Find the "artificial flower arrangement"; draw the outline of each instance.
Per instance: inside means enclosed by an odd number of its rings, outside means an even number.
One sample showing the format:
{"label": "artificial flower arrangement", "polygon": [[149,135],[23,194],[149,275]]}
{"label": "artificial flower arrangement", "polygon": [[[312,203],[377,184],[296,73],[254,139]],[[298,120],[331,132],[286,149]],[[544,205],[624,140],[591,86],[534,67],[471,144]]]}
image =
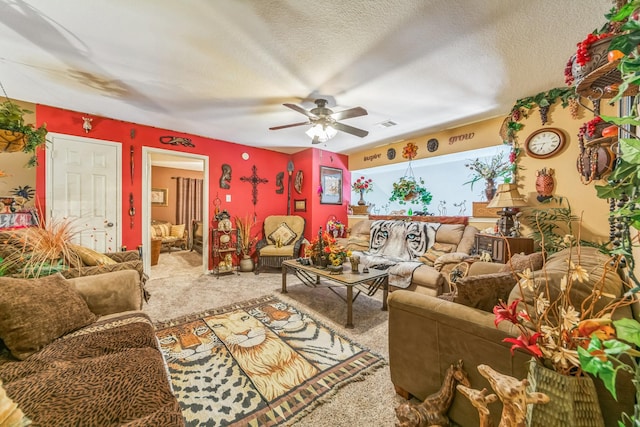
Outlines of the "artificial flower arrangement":
{"label": "artificial flower arrangement", "polygon": [[511,154],[508,160],[504,158],[504,153],[500,152],[486,161],[481,160],[478,158],[469,161],[464,165],[473,172],[472,178],[463,184],[471,184],[471,189],[473,189],[473,184],[482,179],[487,180],[494,180],[500,177],[505,177],[505,182],[510,180],[508,176],[514,172],[515,163],[512,160]]}
{"label": "artificial flower arrangement", "polygon": [[328,260],[331,265],[335,266],[339,266],[343,264],[348,257],[352,254],[350,250],[346,250],[343,246],[336,243],[329,246],[324,250],[328,255]]}
{"label": "artificial flower arrangement", "polygon": [[351,257],[351,251],[346,250],[342,245],[337,244],[335,239],[328,232],[322,232],[319,236],[315,237],[305,248],[305,256],[309,258],[316,258],[322,256],[332,265],[342,265],[346,258]]}
{"label": "artificial flower arrangement", "polygon": [[373,191],[373,185],[372,180],[371,178],[367,179],[366,180],[364,176],[362,176],[352,183],[352,190],[355,192],[362,192],[367,193]]}
{"label": "artificial flower arrangement", "polygon": [[326,228],[327,232],[334,236],[335,237],[341,237],[344,235],[345,231],[345,226],[343,223],[336,219],[330,219],[327,223]]}
{"label": "artificial flower arrangement", "polygon": [[[545,366],[564,375],[582,376],[584,371],[581,365],[578,351],[589,347],[594,336],[601,340],[612,337],[614,333],[611,323],[611,316],[616,309],[632,302],[627,299],[620,299],[603,291],[605,285],[606,273],[617,270],[619,259],[613,256],[603,265],[604,271],[601,277],[589,277],[593,274],[580,265],[580,246],[574,246],[575,238],[567,234],[564,240],[565,247],[575,249],[568,252],[566,273],[560,279],[559,292],[553,296],[550,290],[548,273],[544,270],[544,275],[535,277],[532,271],[528,268],[518,275],[520,279],[518,283],[521,295],[528,293],[533,295],[533,303],[530,307],[521,299],[515,299],[510,305],[502,301],[493,308],[496,328],[501,321],[507,321],[515,325],[521,333],[517,338],[506,337],[503,341],[512,344],[511,353],[520,349],[530,354]],[[593,283],[597,279],[589,294],[578,308],[571,301],[572,288],[579,283]]]}

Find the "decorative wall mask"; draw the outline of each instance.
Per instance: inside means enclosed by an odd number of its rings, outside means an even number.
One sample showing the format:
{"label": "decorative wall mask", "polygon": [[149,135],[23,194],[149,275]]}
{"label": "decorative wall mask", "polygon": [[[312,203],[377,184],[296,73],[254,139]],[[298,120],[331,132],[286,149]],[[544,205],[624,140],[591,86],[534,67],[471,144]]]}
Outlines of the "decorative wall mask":
{"label": "decorative wall mask", "polygon": [[232,176],[232,169],[230,165],[228,164],[222,164],[221,169],[222,167],[222,174],[219,182],[220,188],[225,189],[229,189],[230,187],[230,183]]}
{"label": "decorative wall mask", "polygon": [[161,143],[175,146],[180,145],[187,147],[194,147],[196,146],[192,143],[191,139],[182,137],[170,136],[162,136],[158,139]]}
{"label": "decorative wall mask", "polygon": [[543,168],[543,169],[536,171],[536,179],[535,184],[536,190],[538,194],[537,199],[539,202],[543,202],[551,198],[552,198],[555,184],[553,176],[554,172],[553,168]]}
{"label": "decorative wall mask", "polygon": [[276,194],[283,194],[284,192],[284,185],[283,181],[284,177],[284,172],[282,171],[283,172],[278,172],[276,175]]}
{"label": "decorative wall mask", "polygon": [[303,178],[303,171],[301,170],[299,170],[296,175],[295,180],[294,187],[297,192],[297,193],[301,194],[302,190]]}

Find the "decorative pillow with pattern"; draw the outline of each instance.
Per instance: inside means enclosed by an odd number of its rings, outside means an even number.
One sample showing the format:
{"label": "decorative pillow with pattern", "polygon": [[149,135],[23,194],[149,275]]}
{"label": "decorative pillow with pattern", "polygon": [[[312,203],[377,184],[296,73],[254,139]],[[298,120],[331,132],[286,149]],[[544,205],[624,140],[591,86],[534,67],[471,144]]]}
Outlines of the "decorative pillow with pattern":
{"label": "decorative pillow with pattern", "polygon": [[442,245],[441,243],[435,242],[419,259],[419,261],[429,266],[433,267],[436,259],[445,254],[451,252],[452,248],[448,246]]}
{"label": "decorative pillow with pattern", "polygon": [[268,240],[275,244],[280,241],[281,245],[286,246],[290,244],[298,237],[296,233],[283,221],[272,233],[268,235]]}
{"label": "decorative pillow with pattern", "polygon": [[183,238],[184,233],[185,229],[185,224],[182,224],[178,225],[171,225],[170,230],[170,236],[173,237],[179,238]]}
{"label": "decorative pillow with pattern", "polygon": [[541,270],[543,266],[544,262],[544,258],[542,252],[536,252],[528,255],[518,254],[513,254],[509,261],[502,267],[500,271],[507,272],[515,271],[516,272],[524,271],[526,268],[530,268],[532,272],[533,271]]}
{"label": "decorative pillow with pattern", "polygon": [[500,300],[507,301],[513,288],[518,283],[510,272],[502,272],[472,276],[467,276],[456,281],[457,294],[454,299],[454,302],[467,306],[483,310],[483,311],[492,312],[494,307]]}
{"label": "decorative pillow with pattern", "polygon": [[85,301],[78,291],[59,274],[34,279],[23,279],[0,277],[0,337],[15,358],[23,360],[61,336],[85,326],[95,321],[96,317],[89,309]]}

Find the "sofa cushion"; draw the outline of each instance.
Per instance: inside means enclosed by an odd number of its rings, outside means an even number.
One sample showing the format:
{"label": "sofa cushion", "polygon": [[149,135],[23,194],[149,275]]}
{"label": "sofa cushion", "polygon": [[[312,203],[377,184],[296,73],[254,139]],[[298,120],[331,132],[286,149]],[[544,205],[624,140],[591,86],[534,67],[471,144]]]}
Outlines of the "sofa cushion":
{"label": "sofa cushion", "polygon": [[436,259],[441,256],[452,251],[452,247],[445,244],[435,242],[419,259],[419,261],[429,266],[433,267]]}
{"label": "sofa cushion", "polygon": [[[534,271],[533,275],[537,291],[531,291],[520,286],[514,286],[509,298],[509,303],[518,298],[523,300],[530,307],[534,307],[534,298],[540,291],[541,287],[548,285],[549,291],[548,299],[552,301],[556,300],[560,292],[560,281],[567,274],[568,268],[567,260],[571,257],[573,263],[580,266],[589,273],[589,279],[585,282],[573,281],[570,291],[570,299],[573,306],[579,311],[583,301],[589,296],[596,285],[600,286],[603,297],[594,303],[594,313],[598,312],[613,300],[605,295],[621,296],[624,290],[623,282],[618,273],[608,265],[609,257],[599,252],[597,248],[587,247],[579,247],[580,257],[578,257],[578,248],[565,249],[549,256],[542,270]],[[535,314],[530,311],[531,316]]]}
{"label": "sofa cushion", "polygon": [[185,229],[185,224],[180,224],[178,225],[171,225],[170,227],[170,231],[169,236],[177,238],[183,238]]}
{"label": "sofa cushion", "polygon": [[467,276],[458,280],[455,284],[457,292],[454,298],[454,302],[470,307],[477,308],[488,312],[492,312],[493,308],[500,300],[507,301],[512,290],[516,284],[516,280],[510,271],[474,276]]}
{"label": "sofa cushion", "polygon": [[117,262],[106,255],[98,252],[90,248],[78,245],[73,244],[69,244],[69,246],[73,252],[75,252],[80,258],[85,266],[110,265],[117,264]]}
{"label": "sofa cushion", "polygon": [[527,267],[532,271],[541,270],[543,266],[544,262],[544,257],[542,252],[536,252],[528,255],[518,254],[514,254],[510,259],[501,269],[501,271],[506,272],[510,272],[514,271],[517,272],[524,271]]}
{"label": "sofa cushion", "polygon": [[463,224],[441,224],[437,229],[435,241],[441,243],[446,243],[454,245],[458,245],[464,233],[466,226]]}
{"label": "sofa cushion", "polygon": [[96,317],[89,309],[85,301],[76,289],[72,286],[60,275],[56,274],[37,279],[21,279],[0,277],[0,337],[15,357],[22,360],[41,349],[49,343],[65,334],[87,325],[95,321]]}
{"label": "sofa cushion", "polygon": [[285,222],[282,222],[272,233],[268,235],[268,239],[274,244],[279,240],[282,246],[286,246],[292,243],[296,239],[297,235]]}

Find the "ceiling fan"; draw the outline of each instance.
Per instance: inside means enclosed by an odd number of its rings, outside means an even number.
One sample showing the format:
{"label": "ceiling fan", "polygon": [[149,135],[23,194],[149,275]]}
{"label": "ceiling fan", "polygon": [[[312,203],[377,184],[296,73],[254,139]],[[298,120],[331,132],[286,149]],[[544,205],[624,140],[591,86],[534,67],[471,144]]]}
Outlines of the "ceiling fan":
{"label": "ceiling fan", "polygon": [[308,121],[279,126],[268,128],[271,130],[277,130],[286,128],[311,124],[313,126],[306,132],[312,139],[313,144],[324,142],[333,137],[339,130],[359,137],[364,137],[368,135],[368,131],[338,122],[340,120],[363,116],[368,114],[364,108],[360,107],[356,107],[336,112],[327,107],[327,99],[315,99],[316,107],[309,110],[295,104],[285,103],[283,105],[308,117]]}

